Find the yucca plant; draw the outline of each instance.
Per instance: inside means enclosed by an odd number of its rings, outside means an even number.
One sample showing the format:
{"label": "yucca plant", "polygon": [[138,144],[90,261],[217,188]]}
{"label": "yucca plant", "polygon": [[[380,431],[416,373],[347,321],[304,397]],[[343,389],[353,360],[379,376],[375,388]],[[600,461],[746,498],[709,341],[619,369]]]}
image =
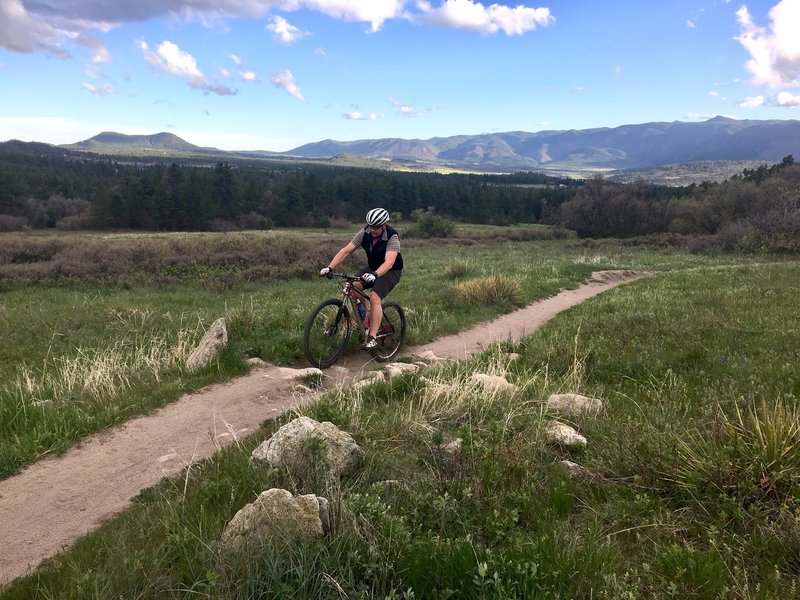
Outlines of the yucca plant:
{"label": "yucca plant", "polygon": [[787,407],[780,399],[772,403],[763,402],[757,407],[751,406],[743,411],[737,404],[730,415],[714,407],[714,420],[711,427],[690,433],[676,442],[676,459],[672,472],[665,474],[665,478],[692,493],[703,492],[722,493],[748,504],[753,503],[779,505],[800,501],[800,497],[793,496],[800,487],[800,410],[796,407]]}

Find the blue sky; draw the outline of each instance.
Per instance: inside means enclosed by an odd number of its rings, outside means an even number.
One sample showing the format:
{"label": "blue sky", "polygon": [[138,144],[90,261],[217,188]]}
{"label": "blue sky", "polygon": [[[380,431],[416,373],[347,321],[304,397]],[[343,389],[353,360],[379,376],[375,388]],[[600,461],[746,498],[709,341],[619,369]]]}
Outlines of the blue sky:
{"label": "blue sky", "polygon": [[169,131],[197,145],[233,150],[288,150],[312,141],[394,137],[421,139],[488,132],[581,129],[651,121],[702,120],[716,115],[752,119],[800,119],[800,0],[747,1],[706,0],[654,2],[552,0],[541,3],[482,3],[472,0],[33,0],[0,0],[0,140],[17,139],[57,144],[77,142],[107,130],[136,135]]}

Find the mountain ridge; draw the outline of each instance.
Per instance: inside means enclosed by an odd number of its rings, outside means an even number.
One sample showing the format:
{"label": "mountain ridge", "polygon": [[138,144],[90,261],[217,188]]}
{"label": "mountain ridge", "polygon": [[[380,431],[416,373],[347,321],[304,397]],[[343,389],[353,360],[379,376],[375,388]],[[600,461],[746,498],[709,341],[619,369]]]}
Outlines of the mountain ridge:
{"label": "mountain ridge", "polygon": [[779,161],[786,155],[800,155],[800,120],[739,120],[718,116],[702,122],[653,122],[587,129],[549,130],[534,132],[517,131],[436,137],[428,139],[383,138],[346,141],[327,139],[302,145],[286,152],[258,151],[231,152],[196,146],[170,133],[163,132],[147,136],[131,136],[114,132],[104,132],[93,137],[61,148],[96,152],[131,151],[188,153],[316,159],[328,159],[343,155],[424,165],[488,171],[543,170],[606,170],[641,169],[673,164],[709,161]]}

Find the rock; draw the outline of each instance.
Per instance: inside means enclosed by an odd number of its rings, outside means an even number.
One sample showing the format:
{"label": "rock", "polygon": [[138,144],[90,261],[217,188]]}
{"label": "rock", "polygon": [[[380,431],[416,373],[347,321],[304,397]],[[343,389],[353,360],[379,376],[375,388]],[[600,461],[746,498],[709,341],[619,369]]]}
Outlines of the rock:
{"label": "rock", "polygon": [[423,377],[422,381],[426,384],[428,392],[432,398],[436,398],[452,394],[456,387],[454,384],[434,381]]}
{"label": "rock", "polygon": [[602,400],[573,393],[567,393],[563,394],[553,394],[547,399],[546,410],[549,412],[554,412],[569,416],[575,416],[581,414],[597,414],[602,410],[603,406]]}
{"label": "rock", "polygon": [[220,539],[220,544],[223,549],[238,549],[267,540],[283,544],[322,538],[328,534],[330,526],[329,507],[327,499],[310,494],[294,497],[288,490],[275,488],[263,491],[254,502],[245,506],[237,512],[224,529]]}
{"label": "rock", "polygon": [[261,368],[266,367],[268,363],[267,363],[260,358],[256,357],[251,357],[246,360],[247,364],[252,368]]}
{"label": "rock", "polygon": [[298,384],[293,387],[294,391],[301,394],[308,394],[315,393],[313,389],[305,385],[301,384]]}
{"label": "rock", "polygon": [[220,318],[213,322],[198,345],[191,353],[186,362],[186,368],[190,371],[196,371],[205,367],[212,361],[227,344],[228,338],[225,318]]}
{"label": "rock", "polygon": [[452,474],[456,473],[461,469],[462,463],[462,453],[461,449],[462,441],[461,437],[435,446],[434,445],[432,450],[435,461],[446,474]]}
{"label": "rock", "polygon": [[507,356],[509,362],[513,362],[518,360],[522,358],[522,355],[518,353],[509,353]]}
{"label": "rock", "polygon": [[480,373],[474,373],[471,378],[487,390],[495,392],[508,393],[513,393],[517,390],[517,386],[507,381],[504,377],[491,375]]}
{"label": "rock", "polygon": [[560,463],[566,472],[568,477],[573,480],[583,483],[591,483],[599,481],[602,479],[600,475],[589,469],[577,463],[567,460],[562,460]]}
{"label": "rock", "polygon": [[[286,468],[294,475],[303,479],[317,469],[324,468],[331,478],[341,477],[352,471],[359,463],[363,457],[363,451],[349,434],[340,430],[330,422],[320,423],[306,416],[302,416],[281,427],[278,431],[256,448],[251,455],[251,460],[256,464],[265,463],[277,468]],[[322,441],[325,460],[319,461],[308,451],[308,444],[315,438]]]}
{"label": "rock", "polygon": [[417,355],[421,359],[431,362],[443,362],[447,360],[446,358],[438,357],[432,350],[427,350]]}
{"label": "rock", "polygon": [[395,363],[391,363],[387,365],[383,369],[388,379],[391,380],[400,376],[407,372],[415,372],[419,370],[419,366],[414,364],[397,362]]}
{"label": "rock", "polygon": [[567,447],[584,447],[588,444],[585,437],[581,435],[572,427],[563,423],[552,421],[546,425],[545,431],[545,435],[548,441]]}
{"label": "rock", "polygon": [[295,380],[300,380],[312,377],[319,377],[320,379],[324,376],[324,372],[320,369],[314,367],[310,367],[301,369],[295,369],[283,367],[278,369],[278,374],[280,378],[286,381]]}

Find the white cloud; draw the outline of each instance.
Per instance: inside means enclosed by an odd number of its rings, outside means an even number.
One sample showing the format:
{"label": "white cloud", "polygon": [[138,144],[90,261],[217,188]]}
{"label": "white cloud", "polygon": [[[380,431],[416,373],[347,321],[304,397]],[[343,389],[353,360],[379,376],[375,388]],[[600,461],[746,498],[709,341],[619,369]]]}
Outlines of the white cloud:
{"label": "white cloud", "polygon": [[761,106],[766,102],[764,96],[758,95],[760,96],[747,97],[739,102],[739,106],[743,108],[753,108]]}
{"label": "white cloud", "polygon": [[720,94],[716,91],[709,91],[707,94],[708,96],[713,97],[718,97],[719,95]]}
{"label": "white cloud", "polygon": [[437,8],[433,8],[428,0],[420,0],[416,3],[420,13],[411,17],[414,21],[436,26],[474,31],[488,35],[502,31],[508,36],[521,35],[540,26],[544,27],[556,22],[548,8],[532,8],[520,5],[513,8],[498,4],[493,4],[487,7],[480,3],[472,0],[446,0]]}
{"label": "white cloud", "polygon": [[800,95],[794,95],[789,92],[784,91],[777,94],[776,99],[776,105],[783,107],[795,107],[800,106]]}
{"label": "white cloud", "polygon": [[280,16],[274,16],[266,27],[268,31],[272,32],[274,39],[285,44],[290,45],[299,39],[308,35],[310,32],[304,32],[288,22],[286,19]]}
{"label": "white cloud", "polygon": [[113,93],[114,89],[110,84],[107,84],[99,87],[89,83],[83,82],[82,86],[91,93],[95,95],[104,96]]}
{"label": "white cloud", "polygon": [[274,85],[283,89],[288,93],[299,100],[304,102],[306,101],[291,71],[287,69],[281,72],[276,72],[271,75],[271,80]]}
{"label": "white cloud", "polygon": [[378,31],[386,20],[398,18],[404,14],[405,0],[285,0],[280,4],[287,10],[293,10],[301,8],[314,9],[333,18],[342,20],[369,23],[373,32]]}
{"label": "white cloud", "polygon": [[420,109],[416,109],[413,107],[394,97],[390,97],[389,102],[392,106],[396,107],[399,113],[404,116],[411,117],[417,117],[427,115],[434,111],[430,108]]}
{"label": "white cloud", "polygon": [[246,81],[254,82],[258,82],[259,80],[255,72],[251,71],[241,71],[240,74],[241,78]]}
{"label": "white cloud", "polygon": [[695,29],[696,25],[692,20],[687,20],[686,23],[687,27],[691,29]]}
{"label": "white cloud", "polygon": [[232,53],[229,53],[228,55],[232,62],[238,66],[242,64],[241,58],[237,55]]}
{"label": "white cloud", "polygon": [[800,23],[800,0],[781,0],[769,11],[770,23],[768,28],[758,26],[754,21],[746,6],[742,6],[736,13],[741,32],[737,39],[749,53],[752,58],[745,65],[752,75],[754,84],[767,85],[773,88],[784,87],[800,87],[800,35],[797,28]]}
{"label": "white cloud", "polygon": [[354,110],[346,113],[342,115],[344,119],[351,120],[364,120],[373,121],[377,120],[378,116],[376,113],[370,113],[365,115],[358,111]]}
{"label": "white cloud", "polygon": [[147,43],[143,41],[140,42],[140,47],[147,62],[167,73],[188,79],[189,86],[207,93],[213,93],[219,95],[235,95],[238,91],[219,84],[211,84],[199,69],[195,58],[172,42],[167,40],[158,45],[155,52],[151,51]]}

